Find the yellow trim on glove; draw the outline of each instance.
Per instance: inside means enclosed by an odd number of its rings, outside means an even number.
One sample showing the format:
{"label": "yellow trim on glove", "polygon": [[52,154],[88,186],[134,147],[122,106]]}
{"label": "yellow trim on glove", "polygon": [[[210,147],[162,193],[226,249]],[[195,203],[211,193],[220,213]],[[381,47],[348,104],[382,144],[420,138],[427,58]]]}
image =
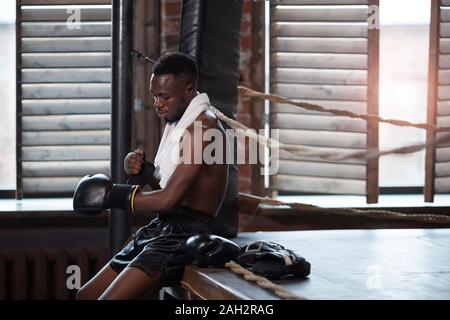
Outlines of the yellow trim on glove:
{"label": "yellow trim on glove", "polygon": [[135,185],[134,187],[133,185],[132,195],[131,193],[131,198],[130,202],[131,212],[134,212],[135,211],[134,204],[134,199],[137,192],[138,190],[139,192],[140,187],[139,185]]}

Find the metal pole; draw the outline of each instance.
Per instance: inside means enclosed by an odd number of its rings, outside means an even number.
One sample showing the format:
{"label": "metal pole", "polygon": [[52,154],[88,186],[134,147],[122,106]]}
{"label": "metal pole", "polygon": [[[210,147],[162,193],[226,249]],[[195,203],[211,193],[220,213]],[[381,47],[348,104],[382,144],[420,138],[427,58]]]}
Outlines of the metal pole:
{"label": "metal pole", "polygon": [[[132,77],[131,59],[132,41],[133,0],[112,0],[112,76],[111,99],[112,106],[111,129],[111,172],[112,178],[115,183],[125,183],[126,177],[123,167],[123,160],[125,156],[131,148],[131,125]],[[123,210],[112,209],[109,216],[109,251],[111,256],[118,252],[131,232],[131,215]]]}

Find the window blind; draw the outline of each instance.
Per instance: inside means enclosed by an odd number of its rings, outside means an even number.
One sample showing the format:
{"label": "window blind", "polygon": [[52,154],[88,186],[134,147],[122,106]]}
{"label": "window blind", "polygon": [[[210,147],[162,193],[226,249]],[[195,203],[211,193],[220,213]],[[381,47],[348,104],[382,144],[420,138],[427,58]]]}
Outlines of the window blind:
{"label": "window blind", "polygon": [[72,193],[81,176],[95,172],[109,174],[110,170],[110,116],[111,48],[111,1],[89,0],[23,0],[18,3],[18,119],[18,173],[17,178],[18,192],[24,195],[33,194],[55,194]]}

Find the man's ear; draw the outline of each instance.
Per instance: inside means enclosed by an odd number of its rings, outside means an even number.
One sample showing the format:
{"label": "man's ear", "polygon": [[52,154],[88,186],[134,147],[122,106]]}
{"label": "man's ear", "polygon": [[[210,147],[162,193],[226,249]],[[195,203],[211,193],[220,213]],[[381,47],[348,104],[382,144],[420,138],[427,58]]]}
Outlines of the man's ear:
{"label": "man's ear", "polygon": [[192,96],[196,91],[196,83],[194,82],[189,83],[186,87],[186,92],[187,96]]}

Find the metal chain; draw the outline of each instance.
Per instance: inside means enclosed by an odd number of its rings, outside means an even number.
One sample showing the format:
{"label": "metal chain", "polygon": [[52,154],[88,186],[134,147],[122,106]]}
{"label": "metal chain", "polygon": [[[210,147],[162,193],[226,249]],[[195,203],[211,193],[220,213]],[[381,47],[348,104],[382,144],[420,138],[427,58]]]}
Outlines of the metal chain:
{"label": "metal chain", "polygon": [[135,49],[131,51],[132,56],[138,57],[137,58],[153,64],[157,63],[156,62],[156,61],[150,58],[141,52]]}

